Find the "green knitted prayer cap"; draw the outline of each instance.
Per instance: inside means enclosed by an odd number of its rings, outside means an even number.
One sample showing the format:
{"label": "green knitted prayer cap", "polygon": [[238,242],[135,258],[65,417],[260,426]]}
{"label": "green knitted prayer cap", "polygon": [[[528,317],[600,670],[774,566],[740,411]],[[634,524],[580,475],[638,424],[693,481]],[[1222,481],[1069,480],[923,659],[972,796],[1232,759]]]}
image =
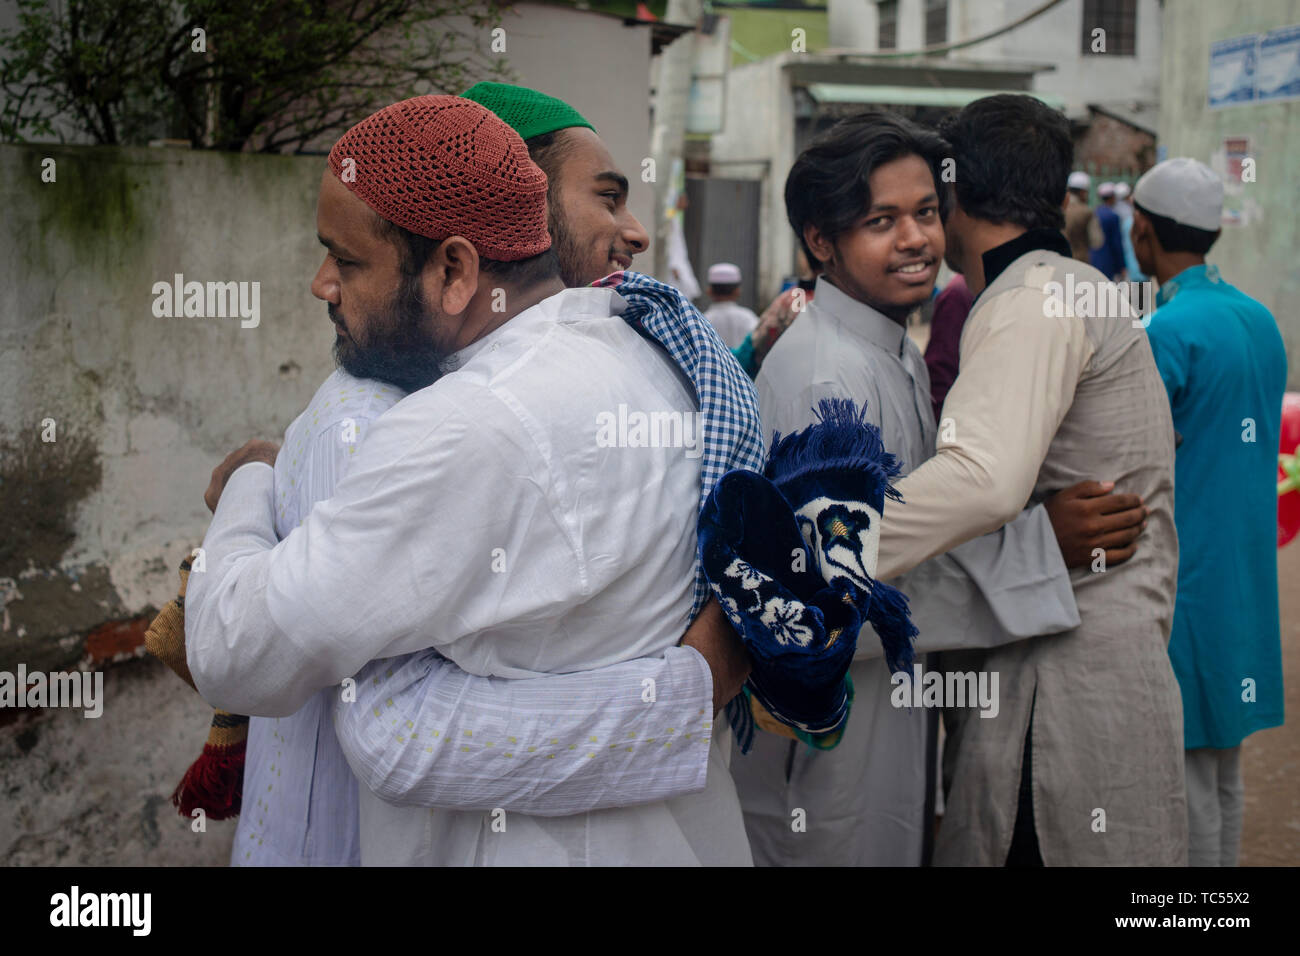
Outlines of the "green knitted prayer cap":
{"label": "green knitted prayer cap", "polygon": [[521,139],[527,141],[534,137],[566,128],[585,126],[594,130],[594,126],[568,104],[561,100],[528,88],[496,82],[479,82],[460,95],[476,102],[490,110],[517,132]]}

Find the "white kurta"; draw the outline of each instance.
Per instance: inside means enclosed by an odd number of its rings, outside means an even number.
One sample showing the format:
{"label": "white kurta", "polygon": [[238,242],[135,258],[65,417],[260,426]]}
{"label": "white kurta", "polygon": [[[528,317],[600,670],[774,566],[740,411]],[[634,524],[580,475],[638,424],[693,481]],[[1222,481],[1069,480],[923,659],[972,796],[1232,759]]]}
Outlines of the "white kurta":
{"label": "white kurta", "polygon": [[[473,674],[515,678],[592,669],[666,652],[685,630],[691,609],[700,460],[690,448],[641,447],[648,436],[630,429],[609,447],[602,421],[621,412],[694,414],[693,391],[668,358],[616,317],[623,301],[610,289],[568,290],[532,308],[452,358],[458,370],[402,401],[376,422],[334,498],[319,505],[288,538],[275,546],[266,465],[247,465],[231,477],[206,541],[208,571],[187,597],[189,663],[200,691],[217,706],[243,713],[290,714],[316,691],[358,671],[367,661],[433,647]],[[362,862],[395,863],[748,863],[749,854],[733,786],[711,747],[705,791],[665,801],[554,819],[510,814],[502,833],[498,815],[401,808],[362,799]],[[654,747],[709,747],[708,739],[676,727],[664,730],[670,739],[588,740],[587,760]]]}
{"label": "white kurta", "polygon": [[[232,850],[233,865],[357,865],[360,861],[357,784],[334,735],[330,720],[338,690],[326,689],[315,694],[296,713],[281,718],[250,718],[245,764],[244,798]],[[275,466],[274,508],[276,536],[284,538],[299,524],[315,503],[330,497],[373,421],[405,395],[393,386],[356,378],[340,370],[329,376],[287,430]]]}
{"label": "white kurta", "polygon": [[[244,786],[245,799],[231,853],[234,865],[356,865],[360,863],[358,791],[350,760],[370,788],[392,802],[461,809],[567,813],[653,801],[704,789],[708,756],[699,748],[660,748],[623,761],[591,760],[566,745],[592,737],[653,737],[667,727],[702,733],[702,708],[711,712],[712,678],[706,661],[692,648],[671,647],[661,657],[643,658],[597,670],[526,680],[501,680],[471,675],[431,650],[399,662],[377,662],[359,673],[355,702],[334,687],[319,691],[292,716],[250,719]],[[391,385],[356,378],[341,370],[331,373],[286,433],[275,467],[275,530],[281,539],[298,526],[317,502],[331,498],[374,420],[406,394]],[[653,705],[623,691],[648,681],[656,688]],[[476,746],[426,746],[426,739],[464,739],[468,730]],[[489,749],[496,742],[525,741],[507,759]],[[561,739],[565,747],[537,746],[544,729],[546,740]],[[380,721],[373,710],[402,714]],[[338,736],[332,723],[337,706]]]}
{"label": "white kurta", "polygon": [[[920,865],[925,831],[927,712],[892,706],[890,676],[875,633],[866,625],[851,672],[856,693],[842,743],[825,752],[770,734],[758,733],[750,755],[735,755],[730,765],[742,800],[756,862],[768,865]],[[880,428],[886,450],[898,456],[905,474],[933,456],[936,430],[924,360],[901,326],[822,279],[808,308],[773,348],[756,381],[765,430],[789,433],[811,425],[819,398],[848,397],[865,407],[866,417]],[[925,564],[892,582],[908,595],[919,631],[917,654],[960,647],[986,647],[1076,626],[1079,620],[1068,575],[1043,506],[1037,506],[1003,528]],[[792,812],[803,809],[807,832],[791,830]],[[885,516],[901,506],[893,501],[886,503]]]}

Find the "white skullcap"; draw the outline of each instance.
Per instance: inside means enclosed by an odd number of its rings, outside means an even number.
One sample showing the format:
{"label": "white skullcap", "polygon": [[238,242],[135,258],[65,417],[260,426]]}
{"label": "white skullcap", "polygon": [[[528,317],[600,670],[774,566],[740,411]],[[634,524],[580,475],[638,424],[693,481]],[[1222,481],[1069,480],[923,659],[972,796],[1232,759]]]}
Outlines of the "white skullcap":
{"label": "white skullcap", "polygon": [[1134,188],[1133,201],[1152,213],[1171,219],[1180,224],[1212,232],[1220,230],[1224,192],[1222,180],[1206,165],[1192,158],[1178,157],[1159,163],[1140,178]]}
{"label": "white skullcap", "polygon": [[1130,188],[1128,184],[1124,182],[1117,182],[1114,186],[1116,198],[1123,200],[1130,195]]}
{"label": "white skullcap", "polygon": [[1115,183],[1107,181],[1100,184],[1098,188],[1098,196],[1105,197],[1114,195],[1115,191]]}
{"label": "white skullcap", "polygon": [[1067,182],[1067,189],[1081,189],[1085,190],[1089,188],[1091,182],[1089,174],[1083,171],[1075,171],[1070,173]]}
{"label": "white skullcap", "polygon": [[725,285],[740,284],[742,280],[741,271],[738,266],[730,263],[718,263],[709,267],[707,274],[707,282],[712,285]]}

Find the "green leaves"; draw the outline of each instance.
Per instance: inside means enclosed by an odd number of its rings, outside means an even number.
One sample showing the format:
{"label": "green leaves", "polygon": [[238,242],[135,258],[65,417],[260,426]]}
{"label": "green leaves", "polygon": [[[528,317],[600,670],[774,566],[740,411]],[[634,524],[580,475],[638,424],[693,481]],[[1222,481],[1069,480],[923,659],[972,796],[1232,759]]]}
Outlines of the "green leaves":
{"label": "green leaves", "polygon": [[[0,140],[87,138],[102,144],[140,144],[165,135],[189,140],[197,148],[278,152],[325,148],[334,136],[369,113],[397,99],[429,92],[456,93],[479,78],[509,78],[504,62],[486,51],[490,29],[501,21],[497,3],[480,0],[66,0],[58,5],[36,0],[19,0],[18,27],[0,35]],[[204,30],[204,53],[192,50],[192,31]]]}

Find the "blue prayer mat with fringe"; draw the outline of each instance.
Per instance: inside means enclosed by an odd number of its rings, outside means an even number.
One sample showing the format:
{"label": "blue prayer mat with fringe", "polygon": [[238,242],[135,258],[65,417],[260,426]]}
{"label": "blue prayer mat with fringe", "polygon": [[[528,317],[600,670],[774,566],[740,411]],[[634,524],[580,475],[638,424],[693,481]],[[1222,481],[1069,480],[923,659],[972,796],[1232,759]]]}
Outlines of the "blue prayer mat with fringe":
{"label": "blue prayer mat with fringe", "polygon": [[895,672],[911,667],[915,634],[905,594],[875,579],[881,519],[886,499],[902,500],[892,483],[899,473],[898,460],[884,449],[879,432],[850,399],[824,399],[818,404],[816,424],[785,437],[775,433],[765,471],[733,470],[722,476],[709,494],[697,525],[701,562],[713,591],[753,658],[753,669],[743,695],[730,702],[726,711],[743,753],[753,745],[754,721],[749,695],[777,721],[812,746],[828,749],[838,743],[853,699],[848,673],[863,622],[870,622],[882,644],[888,666]]}

